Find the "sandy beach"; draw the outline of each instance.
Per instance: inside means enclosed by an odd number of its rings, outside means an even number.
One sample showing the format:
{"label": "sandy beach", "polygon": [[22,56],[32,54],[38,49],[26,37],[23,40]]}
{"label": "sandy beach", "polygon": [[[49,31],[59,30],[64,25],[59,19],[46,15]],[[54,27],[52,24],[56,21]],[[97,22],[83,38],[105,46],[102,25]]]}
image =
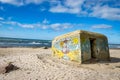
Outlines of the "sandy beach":
{"label": "sandy beach", "polygon": [[[54,58],[56,57],[51,56],[52,52],[50,48],[49,49],[37,48],[0,48],[0,80],[120,80],[120,49],[110,49],[110,51],[111,61],[107,62],[103,62],[93,63],[80,64],[76,62],[67,61],[62,59]],[[6,71],[6,65],[7,67],[9,63],[12,63],[13,65],[18,67],[19,69],[5,73]]]}

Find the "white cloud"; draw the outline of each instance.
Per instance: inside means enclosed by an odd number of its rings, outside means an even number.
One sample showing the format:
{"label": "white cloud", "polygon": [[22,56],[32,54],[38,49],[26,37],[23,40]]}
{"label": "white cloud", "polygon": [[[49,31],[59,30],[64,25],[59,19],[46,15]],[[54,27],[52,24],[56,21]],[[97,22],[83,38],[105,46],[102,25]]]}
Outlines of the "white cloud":
{"label": "white cloud", "polygon": [[33,28],[33,26],[29,24],[23,24],[19,22],[13,21],[1,21],[0,23],[3,24],[13,26],[19,26],[25,28]]}
{"label": "white cloud", "polygon": [[0,17],[0,20],[4,20],[4,18],[2,17]]}
{"label": "white cloud", "polygon": [[50,22],[46,19],[45,19],[41,22],[44,24],[48,24]]}
{"label": "white cloud", "polygon": [[25,28],[33,28],[36,27],[32,24],[24,24],[18,23],[19,25],[18,26]]}
{"label": "white cloud", "polygon": [[101,29],[108,29],[113,27],[111,25],[103,24],[99,24],[97,25],[93,25],[92,28]]}
{"label": "white cloud", "polygon": [[25,3],[25,4],[36,3],[34,4],[39,4],[45,1],[46,0],[26,0]]}
{"label": "white cloud", "polygon": [[63,13],[67,12],[68,9],[63,6],[59,4],[60,5],[54,6],[56,7],[51,7],[49,11],[51,12],[58,13]]}
{"label": "white cloud", "polygon": [[48,10],[44,7],[41,7],[40,10],[41,11],[45,11]]}
{"label": "white cloud", "polygon": [[51,6],[51,7],[49,11],[55,13],[66,13],[79,14],[81,11],[81,6],[84,1],[85,0],[75,0],[77,1],[71,0],[65,0],[63,3],[65,4],[60,3],[59,1],[55,3],[57,4],[54,6],[55,5]]}
{"label": "white cloud", "polygon": [[0,2],[5,3],[12,4],[13,5],[20,6],[32,3],[37,4],[39,4],[45,1],[46,0],[0,0]]}
{"label": "white cloud", "polygon": [[18,26],[24,28],[34,28],[47,29],[51,29],[57,31],[59,31],[72,28],[74,26],[79,26],[79,24],[63,23],[48,23],[50,22],[46,19],[45,19],[40,23],[41,22],[37,23],[30,24],[26,23],[22,23],[15,21],[1,21],[0,24],[4,25],[8,25],[13,27],[14,26]]}
{"label": "white cloud", "polygon": [[44,29],[48,29],[48,25],[42,25],[41,28]]}
{"label": "white cloud", "polygon": [[50,27],[55,30],[58,31],[66,29],[74,27],[72,26],[76,24],[64,23],[53,23],[55,24],[51,24]]}
{"label": "white cloud", "polygon": [[[106,19],[111,20],[116,20],[120,21],[120,4],[119,6],[120,1],[118,0],[0,0],[0,2],[4,3],[13,4],[11,5],[21,6],[26,5],[31,3],[36,4],[40,4],[44,2],[47,2],[50,7],[49,8],[45,6],[41,7],[40,10],[40,11],[44,11],[49,9],[49,12],[56,13],[67,13],[74,14],[78,16],[78,15],[84,17],[82,16],[87,17],[85,16],[90,17],[94,17]],[[4,10],[4,8],[2,7],[0,7],[0,10]],[[112,3],[114,4],[109,4]]]}
{"label": "white cloud", "polygon": [[[13,4],[11,5],[21,6],[26,5],[32,3],[36,4],[40,4],[44,2],[49,2],[49,4],[56,4],[56,6],[51,6],[49,11],[51,12],[64,13],[71,13],[76,14],[80,13],[81,9],[81,6],[84,1],[85,0],[75,0],[77,1],[71,0],[60,1],[58,0],[50,0],[52,1],[46,0],[23,0],[25,1],[21,0],[0,0],[0,2],[4,3]],[[39,9],[42,11],[47,10],[44,8]],[[62,1],[64,4],[61,4]]]}
{"label": "white cloud", "polygon": [[91,16],[101,18],[112,20],[120,20],[120,8],[113,8],[106,6],[96,6],[94,7],[93,8],[93,12],[89,14]]}
{"label": "white cloud", "polygon": [[5,3],[11,4],[14,5],[19,6],[23,5],[23,1],[19,0],[0,0],[0,2]]}
{"label": "white cloud", "polygon": [[1,21],[1,24],[5,24],[14,26],[17,25],[21,24],[15,21]]}
{"label": "white cloud", "polygon": [[61,31],[66,29],[70,29],[74,27],[75,28],[83,27],[84,24],[80,24],[70,23],[53,23],[55,24],[50,24],[50,28],[54,29],[52,30]]}
{"label": "white cloud", "polygon": [[[53,6],[50,7],[49,11],[55,13],[67,13],[76,14],[78,15],[79,13],[79,16],[83,16],[94,17],[106,19],[111,20],[120,20],[120,8],[115,6],[117,5],[116,4],[118,4],[117,1],[107,0],[102,1],[104,0],[96,0],[98,1],[94,0],[90,0],[92,1],[86,0],[65,0],[63,3],[59,1],[55,2]],[[112,5],[108,4],[111,3],[111,2],[115,4]],[[84,10],[83,8],[84,6]]]}
{"label": "white cloud", "polygon": [[78,14],[80,11],[81,10],[77,7],[72,8],[68,8],[64,6],[60,5],[58,5],[54,7],[51,7],[49,11],[55,13],[67,13]]}
{"label": "white cloud", "polygon": [[75,7],[79,7],[83,4],[84,0],[66,0],[65,2],[65,6],[72,7],[72,8]]}
{"label": "white cloud", "polygon": [[57,23],[53,24],[51,24],[51,28],[53,28],[55,30],[60,30],[61,24]]}

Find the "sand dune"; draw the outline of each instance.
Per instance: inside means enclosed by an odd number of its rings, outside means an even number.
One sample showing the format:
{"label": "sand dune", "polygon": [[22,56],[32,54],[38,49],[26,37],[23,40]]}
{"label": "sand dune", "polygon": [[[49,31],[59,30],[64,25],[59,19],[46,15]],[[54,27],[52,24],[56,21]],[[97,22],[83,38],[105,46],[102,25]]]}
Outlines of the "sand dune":
{"label": "sand dune", "polygon": [[[0,48],[0,80],[104,80],[120,80],[120,50],[116,50],[114,49],[110,50],[111,60],[110,62],[88,63],[90,64],[80,64],[76,62],[67,61],[65,60],[56,58],[51,56],[52,51],[51,50],[51,49],[33,48]],[[12,71],[8,73],[5,73],[5,67],[10,63],[11,63],[16,66],[20,68],[19,69]]]}

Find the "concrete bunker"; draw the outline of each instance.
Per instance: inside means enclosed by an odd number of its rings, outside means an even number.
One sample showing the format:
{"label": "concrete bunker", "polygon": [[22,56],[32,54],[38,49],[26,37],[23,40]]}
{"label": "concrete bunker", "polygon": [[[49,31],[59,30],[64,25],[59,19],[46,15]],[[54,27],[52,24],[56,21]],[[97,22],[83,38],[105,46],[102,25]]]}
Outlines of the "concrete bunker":
{"label": "concrete bunker", "polygon": [[62,58],[66,60],[70,60],[75,61],[82,63],[86,61],[88,61],[92,59],[99,60],[108,60],[110,59],[109,50],[107,37],[101,34],[92,32],[85,31],[81,30],[78,30],[76,31],[62,35],[55,38],[52,42],[52,46],[53,56],[57,56],[58,58]]}

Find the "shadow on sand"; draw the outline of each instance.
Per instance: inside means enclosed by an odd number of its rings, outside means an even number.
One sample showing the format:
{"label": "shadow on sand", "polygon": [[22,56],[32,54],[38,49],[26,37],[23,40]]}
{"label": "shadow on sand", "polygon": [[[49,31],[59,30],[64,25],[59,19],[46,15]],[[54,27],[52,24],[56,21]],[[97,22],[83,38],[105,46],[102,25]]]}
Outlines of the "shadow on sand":
{"label": "shadow on sand", "polygon": [[113,57],[109,58],[111,59],[110,62],[111,63],[116,63],[120,62],[120,58]]}
{"label": "shadow on sand", "polygon": [[93,59],[89,60],[84,62],[83,64],[89,64],[102,63],[119,63],[120,62],[120,58],[112,57],[111,56],[109,61],[104,61]]}

